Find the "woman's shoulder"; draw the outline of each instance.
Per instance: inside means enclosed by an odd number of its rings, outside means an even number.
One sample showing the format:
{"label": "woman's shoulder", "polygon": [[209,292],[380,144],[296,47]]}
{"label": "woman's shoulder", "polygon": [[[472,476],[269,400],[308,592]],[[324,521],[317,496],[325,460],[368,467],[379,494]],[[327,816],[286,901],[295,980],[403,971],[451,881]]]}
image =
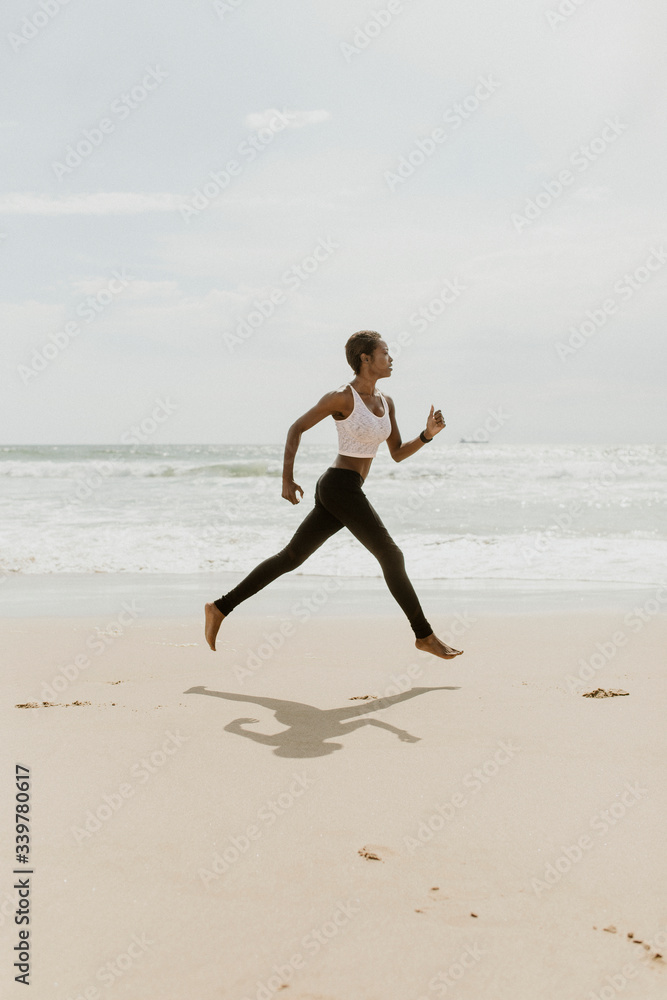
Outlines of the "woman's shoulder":
{"label": "woman's shoulder", "polygon": [[346,383],[333,390],[328,394],[334,409],[333,415],[335,419],[347,418],[352,412],[354,408],[354,395],[350,384]]}

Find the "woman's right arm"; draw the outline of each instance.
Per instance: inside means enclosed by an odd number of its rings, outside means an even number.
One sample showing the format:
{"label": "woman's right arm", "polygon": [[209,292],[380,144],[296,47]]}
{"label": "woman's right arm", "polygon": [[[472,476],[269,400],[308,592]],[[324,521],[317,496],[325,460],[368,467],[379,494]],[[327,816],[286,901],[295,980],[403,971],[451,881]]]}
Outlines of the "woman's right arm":
{"label": "woman's right arm", "polygon": [[285,448],[282,481],[282,497],[294,504],[300,503],[297,492],[303,497],[303,489],[294,482],[294,462],[301,439],[303,433],[327,417],[344,410],[347,397],[345,391],[335,390],[324,395],[316,405],[296,420],[290,427],[288,431]]}

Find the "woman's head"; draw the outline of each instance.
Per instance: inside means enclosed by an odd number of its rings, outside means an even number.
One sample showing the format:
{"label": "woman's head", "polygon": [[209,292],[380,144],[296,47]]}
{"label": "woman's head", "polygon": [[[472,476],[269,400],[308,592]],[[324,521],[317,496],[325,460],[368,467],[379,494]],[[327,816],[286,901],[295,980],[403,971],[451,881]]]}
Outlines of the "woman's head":
{"label": "woman's head", "polygon": [[348,340],[345,347],[346,357],[355,374],[360,375],[364,362],[368,363],[372,362],[373,355],[375,351],[380,344],[384,345],[380,334],[374,331],[363,330],[353,334]]}

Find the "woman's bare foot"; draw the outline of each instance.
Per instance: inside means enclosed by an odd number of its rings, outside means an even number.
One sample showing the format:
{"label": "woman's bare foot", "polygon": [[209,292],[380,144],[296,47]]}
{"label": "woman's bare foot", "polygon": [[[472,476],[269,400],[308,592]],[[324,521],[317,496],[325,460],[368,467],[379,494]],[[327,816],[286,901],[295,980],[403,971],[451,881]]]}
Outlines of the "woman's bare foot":
{"label": "woman's bare foot", "polygon": [[445,659],[451,659],[458,655],[461,655],[463,651],[456,650],[444,643],[436,637],[432,632],[427,638],[416,638],[415,644],[418,649],[428,652]]}
{"label": "woman's bare foot", "polygon": [[215,641],[221,624],[225,616],[222,614],[214,603],[205,603],[205,634],[206,640],[211,650],[216,651]]}

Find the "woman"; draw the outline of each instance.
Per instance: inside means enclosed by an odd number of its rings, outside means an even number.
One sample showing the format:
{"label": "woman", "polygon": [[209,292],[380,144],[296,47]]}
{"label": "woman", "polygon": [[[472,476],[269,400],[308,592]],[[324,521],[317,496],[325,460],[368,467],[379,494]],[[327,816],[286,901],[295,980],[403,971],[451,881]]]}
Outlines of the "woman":
{"label": "woman", "polygon": [[377,332],[361,331],[351,336],[346,345],[346,357],[356,376],[351,383],[329,393],[290,427],[285,446],[282,497],[293,504],[299,503],[304,491],[293,479],[294,460],[303,433],[328,416],[335,418],[340,450],[334,463],[317,481],[314,508],[303,521],[286,547],[260,564],[234,589],[214,602],[205,604],[205,636],[212,651],[222,621],[235,607],[281,575],[298,567],[331,536],[345,526],[378,559],[390,591],[404,611],[415,634],[417,648],[449,660],[462,652],[450,647],[435,636],[423,613],[419,601],[405,570],[403,555],[361,489],[379,444],[386,439],[393,461],[401,461],[418,451],[446,426],[443,416],[431,406],[425,430],[415,439],[403,444],[396,422],[393,401],[376,389],[377,380],[391,376],[392,364],[387,345]]}

